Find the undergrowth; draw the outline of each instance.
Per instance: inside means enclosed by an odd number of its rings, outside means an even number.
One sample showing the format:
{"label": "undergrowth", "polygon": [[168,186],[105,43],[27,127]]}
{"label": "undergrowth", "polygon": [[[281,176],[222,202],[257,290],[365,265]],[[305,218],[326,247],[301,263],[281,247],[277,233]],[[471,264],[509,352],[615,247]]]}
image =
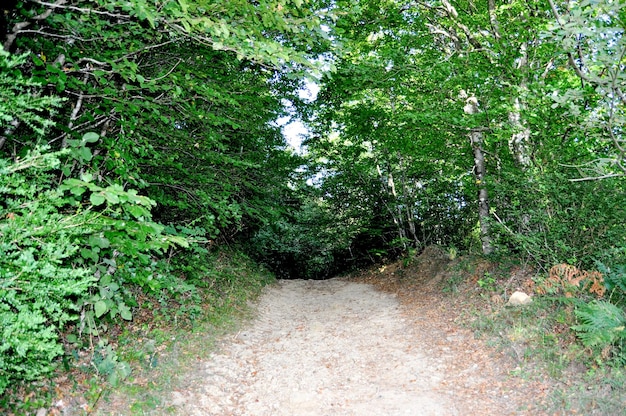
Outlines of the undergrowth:
{"label": "undergrowth", "polygon": [[248,302],[254,299],[265,285],[273,281],[274,277],[240,252],[228,251],[196,253],[192,258],[172,261],[172,270],[179,273],[177,293],[174,297],[169,289],[166,293],[135,293],[137,305],[132,321],[112,324],[105,337],[92,336],[87,338],[66,337],[63,356],[58,360],[57,370],[45,381],[12,385],[0,399],[0,410],[7,415],[34,415],[41,407],[65,414],[142,414],[167,411],[166,397],[174,385],[184,383],[184,376],[199,359],[207,357],[216,338],[232,328],[246,315]]}
{"label": "undergrowth", "polygon": [[[553,388],[548,399],[542,406],[547,414],[568,415],[572,414],[601,415],[623,414],[626,397],[626,373],[624,369],[623,327],[624,321],[623,309],[605,300],[598,300],[588,290],[592,285],[552,287],[550,293],[537,294],[532,292],[546,283],[554,285],[549,276],[520,270],[517,265],[489,264],[479,260],[467,258],[451,265],[448,276],[442,287],[445,292],[462,293],[464,297],[469,292],[479,293],[477,299],[462,319],[465,325],[473,329],[476,337],[484,339],[488,344],[508,354],[517,365],[511,375],[527,379],[544,381]],[[534,296],[530,304],[523,306],[510,306],[506,304],[508,297],[514,290],[523,290]]]}

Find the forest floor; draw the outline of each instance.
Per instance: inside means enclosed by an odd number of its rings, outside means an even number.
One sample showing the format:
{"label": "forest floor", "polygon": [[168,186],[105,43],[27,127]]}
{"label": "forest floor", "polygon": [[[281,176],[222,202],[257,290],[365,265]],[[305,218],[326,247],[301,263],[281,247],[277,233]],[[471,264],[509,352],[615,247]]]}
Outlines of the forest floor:
{"label": "forest floor", "polygon": [[[267,287],[253,308],[255,316],[237,332],[221,338],[208,359],[200,360],[174,384],[161,405],[145,413],[192,415],[316,415],[467,415],[548,414],[544,411],[549,389],[547,382],[523,376],[516,357],[498,350],[475,338],[474,333],[459,323],[474,306],[470,302],[486,302],[482,297],[442,293],[443,256],[426,253],[418,267],[405,268],[399,263],[362,272],[358,275],[321,281],[284,280]],[[112,395],[99,403],[97,414],[128,414],[128,400]]]}

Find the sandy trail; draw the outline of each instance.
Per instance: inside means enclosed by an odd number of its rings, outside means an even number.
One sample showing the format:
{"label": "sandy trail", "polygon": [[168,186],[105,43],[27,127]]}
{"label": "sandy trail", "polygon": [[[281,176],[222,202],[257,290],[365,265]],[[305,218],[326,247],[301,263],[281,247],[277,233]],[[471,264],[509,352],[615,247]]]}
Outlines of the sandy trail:
{"label": "sandy trail", "polygon": [[[323,281],[285,280],[267,288],[259,300],[257,318],[238,334],[225,340],[218,351],[189,380],[187,388],[173,392],[170,403],[180,415],[243,415],[247,416],[276,415],[460,415],[517,414],[511,401],[497,389],[488,392],[490,374],[480,374],[485,365],[468,362],[461,365],[449,348],[433,345],[432,337],[421,337],[419,328],[403,314],[396,296],[378,291],[370,285],[338,279]],[[454,344],[463,340],[448,338]]]}

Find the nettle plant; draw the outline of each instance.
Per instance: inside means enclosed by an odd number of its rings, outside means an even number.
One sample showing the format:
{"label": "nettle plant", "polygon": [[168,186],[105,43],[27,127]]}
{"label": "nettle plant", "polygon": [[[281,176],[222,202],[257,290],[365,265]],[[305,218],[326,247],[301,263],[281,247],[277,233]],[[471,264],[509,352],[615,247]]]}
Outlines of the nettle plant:
{"label": "nettle plant", "polygon": [[[153,270],[153,256],[175,244],[187,246],[187,241],[182,237],[163,234],[164,227],[152,221],[150,210],[156,203],[132,189],[128,190],[117,184],[102,186],[95,183],[93,175],[84,172],[79,178],[66,178],[59,185],[56,181],[64,161],[71,163],[77,157],[75,148],[49,153],[45,148],[37,148],[15,161],[0,159],[0,325],[2,329],[0,347],[0,394],[13,380],[33,380],[53,369],[54,359],[63,353],[59,335],[74,326],[80,335],[99,335],[107,321],[118,319],[131,320],[134,302],[129,286],[138,286],[152,291],[160,288],[159,277]],[[98,137],[89,133],[79,145],[83,146]]]}

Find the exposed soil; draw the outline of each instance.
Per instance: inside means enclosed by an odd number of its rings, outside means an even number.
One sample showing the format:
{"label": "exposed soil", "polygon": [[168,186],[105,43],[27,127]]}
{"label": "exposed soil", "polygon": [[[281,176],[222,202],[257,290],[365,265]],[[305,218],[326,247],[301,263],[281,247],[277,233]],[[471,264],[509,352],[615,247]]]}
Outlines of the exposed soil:
{"label": "exposed soil", "polygon": [[[539,382],[530,383],[514,376],[516,365],[514,359],[492,349],[455,323],[463,308],[459,297],[443,296],[437,280],[441,278],[436,253],[426,255],[419,271],[409,276],[398,276],[402,270],[374,270],[352,278],[339,278],[321,281],[283,280],[265,290],[256,307],[257,316],[244,330],[223,340],[217,352],[187,377],[185,385],[176,388],[168,402],[169,410],[182,415],[360,415],[471,415],[542,414],[537,408],[548,389]],[[411,279],[411,285],[401,284],[405,279]]]}

